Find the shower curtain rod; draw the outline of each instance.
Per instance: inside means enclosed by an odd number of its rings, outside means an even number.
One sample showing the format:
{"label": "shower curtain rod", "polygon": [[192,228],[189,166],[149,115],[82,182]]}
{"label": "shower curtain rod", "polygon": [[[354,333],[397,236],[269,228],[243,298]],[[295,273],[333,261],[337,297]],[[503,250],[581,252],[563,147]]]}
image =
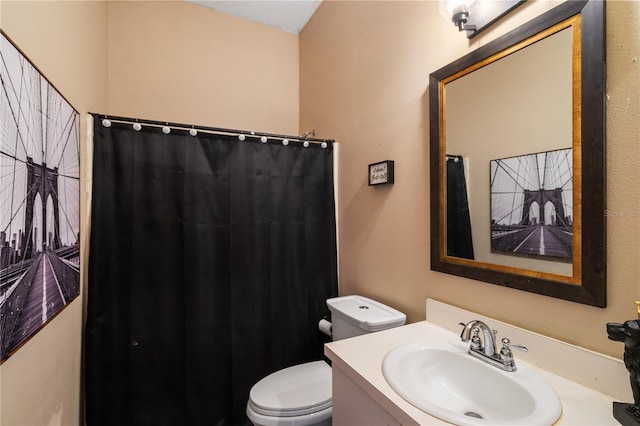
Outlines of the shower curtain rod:
{"label": "shower curtain rod", "polygon": [[308,134],[315,134],[315,129],[305,133],[304,135],[297,136],[240,130],[205,126],[193,125],[152,120],[130,118],[96,113],[89,113],[93,116],[101,120],[106,119],[112,122],[124,124],[137,124],[155,127],[168,127],[176,129],[188,131],[194,129],[198,131],[213,133],[231,134],[244,135],[250,137],[263,137],[286,140],[305,141],[318,144],[327,143],[335,143],[334,139],[324,139],[307,137]]}

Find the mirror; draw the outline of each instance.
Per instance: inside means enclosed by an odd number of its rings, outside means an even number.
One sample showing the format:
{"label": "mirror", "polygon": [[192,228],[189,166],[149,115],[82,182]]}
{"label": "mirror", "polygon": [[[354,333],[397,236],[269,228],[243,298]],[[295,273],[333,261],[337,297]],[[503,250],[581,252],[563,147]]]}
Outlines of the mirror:
{"label": "mirror", "polygon": [[513,31],[430,74],[431,204],[431,269],[438,271],[600,307],[606,306],[605,207],[605,78],[604,1],[567,1]]}

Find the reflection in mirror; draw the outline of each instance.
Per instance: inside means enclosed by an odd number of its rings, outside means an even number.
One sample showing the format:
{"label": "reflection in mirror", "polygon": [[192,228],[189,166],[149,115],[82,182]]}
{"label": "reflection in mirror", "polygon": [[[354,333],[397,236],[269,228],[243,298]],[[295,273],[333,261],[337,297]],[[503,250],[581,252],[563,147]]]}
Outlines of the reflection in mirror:
{"label": "reflection in mirror", "polygon": [[[605,306],[604,191],[604,7],[601,1],[578,1],[564,3],[529,23],[433,73],[430,80],[432,231],[432,269],[489,282],[598,306]],[[583,204],[590,207],[583,216]]]}
{"label": "reflection in mirror", "polygon": [[547,257],[560,261],[572,262],[573,252],[573,198],[572,183],[573,179],[572,148],[557,150],[502,159],[491,160],[490,194],[491,206],[491,252],[531,257]]}
{"label": "reflection in mirror", "polygon": [[463,258],[472,260],[474,259],[473,246],[473,238],[471,230],[471,220],[468,199],[468,184],[466,177],[468,174],[468,168],[464,165],[468,165],[468,161],[463,156],[457,155],[446,155],[447,215],[446,219],[447,227],[447,239],[446,244],[447,256]]}
{"label": "reflection in mirror", "polygon": [[[444,141],[446,154],[460,155],[469,165],[469,181],[475,183],[468,193],[473,210],[471,214],[471,230],[476,261],[571,276],[573,271],[571,262],[558,262],[555,257],[531,256],[532,252],[545,253],[547,244],[558,244],[558,238],[547,230],[541,236],[522,211],[526,203],[525,194],[529,191],[545,189],[552,190],[551,185],[562,184],[568,191],[561,196],[560,209],[572,205],[571,175],[562,175],[564,182],[544,182],[545,172],[550,180],[555,171],[545,170],[544,166],[554,167],[557,163],[527,161],[527,155],[537,159],[541,153],[572,147],[579,149],[579,139],[573,140],[572,69],[572,28],[568,27],[504,57],[497,56],[493,62],[449,82],[445,79],[443,94],[446,119]],[[457,223],[447,222],[447,245],[450,241],[449,234],[457,234]],[[511,257],[503,245],[508,237]],[[452,199],[447,197],[448,219]],[[493,174],[490,169],[491,164],[498,166]],[[496,244],[503,249],[495,250]],[[535,223],[544,225],[544,220]]]}

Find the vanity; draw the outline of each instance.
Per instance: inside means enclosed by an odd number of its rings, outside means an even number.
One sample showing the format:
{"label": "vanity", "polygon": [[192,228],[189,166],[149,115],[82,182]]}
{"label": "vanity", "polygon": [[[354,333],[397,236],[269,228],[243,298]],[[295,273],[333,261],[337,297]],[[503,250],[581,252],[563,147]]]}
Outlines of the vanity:
{"label": "vanity", "polygon": [[[423,411],[405,400],[390,386],[383,374],[382,365],[387,354],[400,346],[415,342],[422,342],[436,345],[445,343],[466,352],[470,345],[460,341],[461,324],[478,319],[498,331],[498,339],[506,337],[515,343],[527,346],[528,352],[513,351],[517,367],[532,371],[552,388],[560,399],[562,412],[555,425],[618,425],[612,414],[612,402],[617,401],[628,402],[633,400],[630,389],[628,373],[622,361],[614,358],[559,341],[449,305],[429,299],[426,304],[427,320],[376,333],[328,343],[325,347],[325,355],[332,361],[333,379],[333,422],[334,426],[349,425],[426,425],[451,424]],[[469,424],[483,424],[474,418],[469,418]]]}

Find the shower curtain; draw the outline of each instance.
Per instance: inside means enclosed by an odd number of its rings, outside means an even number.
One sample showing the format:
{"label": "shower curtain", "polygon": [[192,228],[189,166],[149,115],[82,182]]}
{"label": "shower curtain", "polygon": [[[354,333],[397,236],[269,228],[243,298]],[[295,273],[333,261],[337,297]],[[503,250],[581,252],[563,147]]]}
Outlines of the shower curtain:
{"label": "shower curtain", "polygon": [[334,210],[332,145],[303,147],[299,142],[284,146],[279,139],[261,143],[260,139],[201,133],[196,136],[174,129],[167,135],[158,127],[144,126],[137,132],[128,124],[101,125],[100,116],[94,116],[94,160],[85,356],[86,415],[88,425],[246,425],[245,408],[251,386],[267,374],[293,364],[320,359],[326,337],[318,331],[318,321],[328,313],[325,300],[337,295],[336,243]]}
{"label": "shower curtain", "polygon": [[447,178],[447,255],[450,256],[474,260],[471,225],[463,158],[462,156],[453,156],[447,155],[446,168]]}

